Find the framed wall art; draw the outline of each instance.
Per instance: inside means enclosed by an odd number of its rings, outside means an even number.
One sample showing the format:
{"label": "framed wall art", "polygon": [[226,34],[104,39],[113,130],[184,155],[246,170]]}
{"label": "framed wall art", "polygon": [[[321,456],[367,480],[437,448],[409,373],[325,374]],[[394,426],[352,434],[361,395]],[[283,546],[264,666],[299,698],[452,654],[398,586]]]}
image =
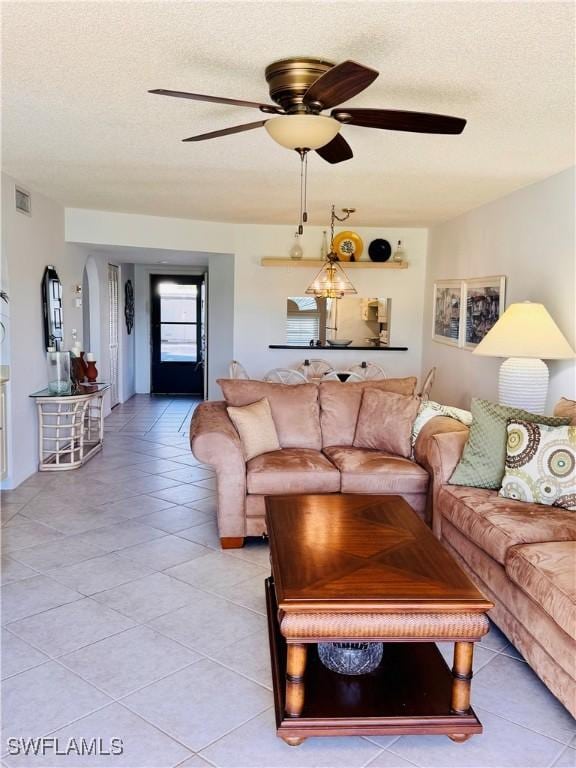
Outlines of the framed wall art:
{"label": "framed wall art", "polygon": [[505,310],[505,292],[506,278],[502,275],[489,277],[468,279],[464,280],[463,311],[462,316],[463,345],[467,348],[472,349],[479,343],[498,320]]}
{"label": "framed wall art", "polygon": [[463,315],[463,298],[464,284],[462,280],[443,280],[434,283],[432,338],[436,341],[458,347],[462,345],[463,333],[462,321]]}

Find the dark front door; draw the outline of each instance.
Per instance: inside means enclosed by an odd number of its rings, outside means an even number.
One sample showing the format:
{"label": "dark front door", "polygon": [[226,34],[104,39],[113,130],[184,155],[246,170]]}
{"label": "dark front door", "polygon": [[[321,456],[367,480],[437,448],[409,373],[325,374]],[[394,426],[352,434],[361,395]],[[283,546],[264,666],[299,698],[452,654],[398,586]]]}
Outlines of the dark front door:
{"label": "dark front door", "polygon": [[151,393],[192,394],[203,396],[204,383],[203,368],[204,363],[203,354],[204,281],[203,276],[151,275],[151,339],[152,343],[151,378]]}

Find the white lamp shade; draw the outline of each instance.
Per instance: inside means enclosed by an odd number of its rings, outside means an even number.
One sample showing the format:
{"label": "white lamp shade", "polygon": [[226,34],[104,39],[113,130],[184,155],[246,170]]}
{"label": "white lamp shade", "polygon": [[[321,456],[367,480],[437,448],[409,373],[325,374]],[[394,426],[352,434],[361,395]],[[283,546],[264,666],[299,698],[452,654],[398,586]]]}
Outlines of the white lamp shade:
{"label": "white lamp shade", "polygon": [[503,357],[549,359],[568,359],[576,356],[574,351],[544,306],[539,303],[523,302],[510,305],[501,317],[474,350],[472,354],[497,357]]}
{"label": "white lamp shade", "polygon": [[285,115],[272,118],[266,121],[265,127],[270,136],[280,145],[289,149],[317,149],[329,143],[336,136],[342,124],[333,118],[316,115]]}

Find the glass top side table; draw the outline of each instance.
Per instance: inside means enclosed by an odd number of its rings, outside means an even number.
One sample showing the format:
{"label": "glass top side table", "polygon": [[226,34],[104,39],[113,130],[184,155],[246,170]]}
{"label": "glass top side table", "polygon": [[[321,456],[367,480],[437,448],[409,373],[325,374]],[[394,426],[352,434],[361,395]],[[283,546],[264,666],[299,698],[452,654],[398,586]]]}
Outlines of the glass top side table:
{"label": "glass top side table", "polygon": [[46,389],[41,390],[30,395],[36,401],[39,430],[39,471],[55,471],[75,469],[81,466],[101,449],[103,444],[104,426],[103,396],[111,385],[105,383],[82,384],[69,393],[55,394]]}

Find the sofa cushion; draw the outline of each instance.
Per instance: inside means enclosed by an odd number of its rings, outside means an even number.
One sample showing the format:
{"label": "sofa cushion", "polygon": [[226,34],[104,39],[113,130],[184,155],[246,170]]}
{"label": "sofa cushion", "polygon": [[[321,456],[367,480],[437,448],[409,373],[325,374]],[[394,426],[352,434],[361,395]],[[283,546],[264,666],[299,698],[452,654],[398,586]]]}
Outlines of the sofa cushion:
{"label": "sofa cushion", "polygon": [[352,446],[353,442],[364,389],[369,388],[410,396],[414,394],[417,380],[415,376],[398,379],[369,380],[361,382],[349,382],[324,381],[319,384],[320,416],[323,446]]}
{"label": "sofa cushion", "polygon": [[334,446],[325,448],[324,452],[341,472],[341,487],[342,493],[426,493],[429,477],[427,472],[417,464],[405,458],[385,453],[377,450],[349,447],[338,447]]}
{"label": "sofa cushion", "polygon": [[264,454],[250,460],[247,464],[247,489],[249,494],[264,494],[269,495],[307,493],[327,493],[340,491],[340,473],[332,463],[319,451],[302,448],[287,448],[282,450]]}
{"label": "sofa cushion", "polygon": [[576,540],[576,515],[564,509],[548,507],[537,504],[509,500],[499,496],[497,492],[484,489],[446,485],[438,493],[438,507],[444,517],[495,560],[504,565],[508,549],[514,545],[541,542]]}
{"label": "sofa cushion", "polygon": [[552,617],[556,623],[572,637],[576,638],[576,581],[574,577],[574,564],[576,560],[576,541],[561,541],[520,545],[512,547],[508,551],[505,564],[507,575],[514,582]]}
{"label": "sofa cushion", "polygon": [[554,408],[553,415],[559,417],[571,418],[570,422],[572,426],[576,426],[576,400],[572,400],[562,396],[561,398]]}
{"label": "sofa cushion", "polygon": [[217,379],[228,406],[244,406],[266,398],[269,402],[279,441],[282,448],[306,448],[320,450],[322,446],[317,385],[308,383],[295,385],[290,385],[252,380]]}
{"label": "sofa cushion", "polygon": [[411,433],[413,424],[418,412],[420,402],[418,398],[380,390],[373,388],[366,388],[363,393],[353,444],[354,447],[380,450],[393,455],[409,458],[411,454]]}

